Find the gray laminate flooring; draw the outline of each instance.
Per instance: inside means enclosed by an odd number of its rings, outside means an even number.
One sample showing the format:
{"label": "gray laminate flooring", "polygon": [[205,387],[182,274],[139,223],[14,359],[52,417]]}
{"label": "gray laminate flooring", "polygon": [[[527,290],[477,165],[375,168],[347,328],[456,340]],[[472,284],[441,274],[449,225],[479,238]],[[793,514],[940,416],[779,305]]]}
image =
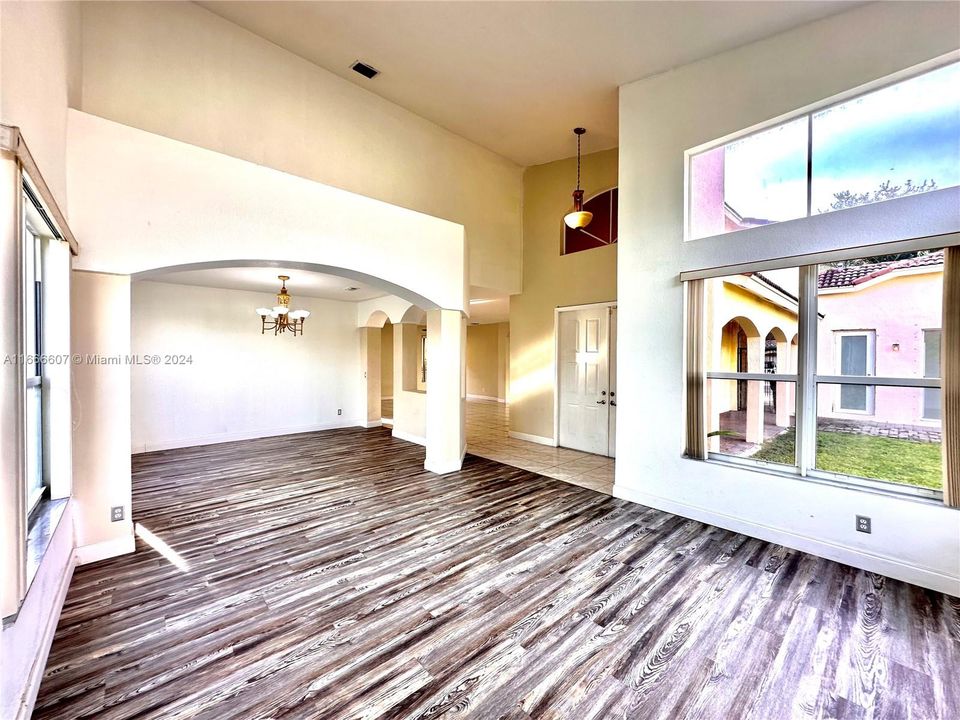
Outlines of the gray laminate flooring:
{"label": "gray laminate flooring", "polygon": [[37,701],[35,718],[291,719],[378,718],[718,718],[959,718],[960,693],[960,603],[953,598],[471,455],[460,473],[440,477],[423,471],[423,448],[396,440],[381,428],[338,430],[136,455],[134,461],[134,519],[177,554],[165,557],[138,538],[137,553],[78,568],[71,584]]}

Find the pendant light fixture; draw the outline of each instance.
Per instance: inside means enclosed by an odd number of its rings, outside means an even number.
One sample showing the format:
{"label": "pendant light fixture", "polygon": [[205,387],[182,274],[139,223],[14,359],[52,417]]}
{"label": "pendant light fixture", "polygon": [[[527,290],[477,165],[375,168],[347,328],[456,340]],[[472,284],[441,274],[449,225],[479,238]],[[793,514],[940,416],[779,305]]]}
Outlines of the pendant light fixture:
{"label": "pendant light fixture", "polygon": [[564,221],[567,226],[573,229],[580,229],[587,226],[591,222],[593,215],[591,212],[583,210],[583,191],[580,187],[581,153],[581,136],[586,132],[585,128],[579,127],[573,130],[577,137],[577,185],[575,190],[572,195],[574,202],[574,209],[564,217]]}

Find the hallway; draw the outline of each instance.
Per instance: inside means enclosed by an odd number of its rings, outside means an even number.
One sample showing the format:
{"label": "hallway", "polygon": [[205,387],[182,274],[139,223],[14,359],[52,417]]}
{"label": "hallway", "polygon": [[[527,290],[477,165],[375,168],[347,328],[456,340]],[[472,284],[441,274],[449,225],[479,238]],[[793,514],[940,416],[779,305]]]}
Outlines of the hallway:
{"label": "hallway", "polygon": [[509,405],[502,403],[483,400],[468,400],[466,415],[468,453],[520,468],[610,495],[614,486],[615,459],[564,448],[546,446],[509,437]]}

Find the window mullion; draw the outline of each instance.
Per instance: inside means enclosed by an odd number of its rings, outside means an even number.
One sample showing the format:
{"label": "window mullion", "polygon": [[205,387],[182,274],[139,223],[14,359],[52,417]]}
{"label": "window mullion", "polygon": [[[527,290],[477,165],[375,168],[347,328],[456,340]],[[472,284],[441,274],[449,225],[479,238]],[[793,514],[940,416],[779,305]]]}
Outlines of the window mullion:
{"label": "window mullion", "polygon": [[796,459],[800,474],[804,476],[815,467],[816,456],[817,406],[817,392],[816,377],[818,269],[816,265],[806,265],[799,268],[798,361],[798,381],[796,401]]}

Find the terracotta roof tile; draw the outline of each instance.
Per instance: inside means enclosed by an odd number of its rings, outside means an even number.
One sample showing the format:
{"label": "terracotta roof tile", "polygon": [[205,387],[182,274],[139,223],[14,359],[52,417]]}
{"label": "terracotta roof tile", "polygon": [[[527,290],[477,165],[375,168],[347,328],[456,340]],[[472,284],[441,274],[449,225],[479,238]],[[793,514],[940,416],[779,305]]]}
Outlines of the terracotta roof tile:
{"label": "terracotta roof tile", "polygon": [[944,260],[942,250],[903,260],[841,267],[831,267],[819,273],[818,280],[818,289],[832,288],[851,287],[896,270],[927,266],[942,265]]}

